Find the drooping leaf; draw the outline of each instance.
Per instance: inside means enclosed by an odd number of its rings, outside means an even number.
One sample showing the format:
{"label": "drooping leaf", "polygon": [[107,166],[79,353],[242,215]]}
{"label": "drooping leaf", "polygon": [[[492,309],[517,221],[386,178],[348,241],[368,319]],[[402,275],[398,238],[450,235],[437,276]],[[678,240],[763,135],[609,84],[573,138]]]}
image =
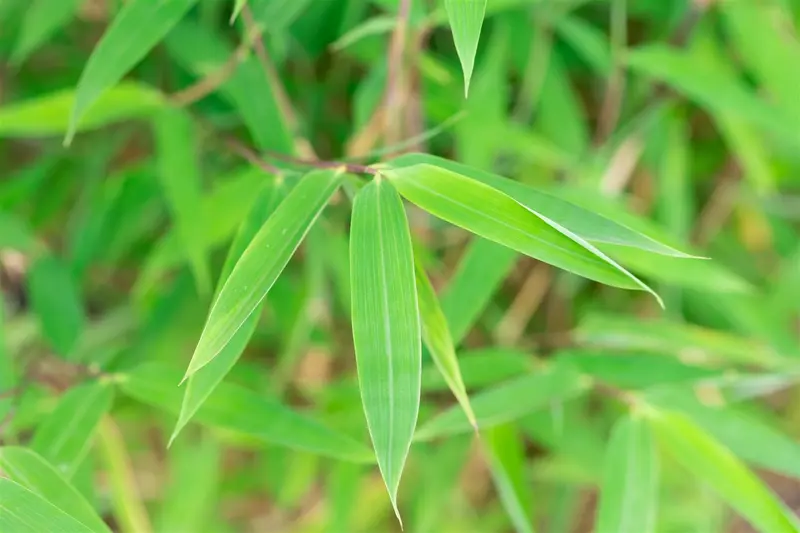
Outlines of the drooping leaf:
{"label": "drooping leaf", "polygon": [[80,0],[35,0],[27,9],[11,57],[11,63],[18,65],[26,60],[29,55],[42,45],[60,28],[67,24],[77,11],[81,4]]}
{"label": "drooping leaf", "polygon": [[771,493],[755,475],[749,470],[729,451],[683,414],[668,411],[653,413],[648,419],[658,439],[669,451],[675,460],[697,477],[701,481],[709,485],[735,510],[750,521],[753,525],[763,531],[774,533],[795,533],[800,529],[800,525],[775,495]]}
{"label": "drooping leaf", "polygon": [[[200,424],[232,431],[252,438],[261,442],[314,453],[353,462],[366,463],[373,461],[375,457],[366,446],[348,436],[330,429],[311,416],[282,404],[275,399],[262,396],[239,386],[223,382],[219,384],[197,411],[194,418]],[[180,379],[180,374],[169,366],[154,363],[136,367],[122,379],[121,388],[123,392],[141,402],[174,414],[180,413],[182,398],[180,389],[176,386]]]}
{"label": "drooping leaf", "polygon": [[608,445],[605,460],[596,527],[598,531],[604,531],[653,533],[656,526],[656,513],[658,502],[658,473],[659,467],[656,447],[649,425],[641,418],[635,415],[622,417],[614,426]]}
{"label": "drooping leaf", "polygon": [[263,299],[341,182],[341,174],[337,171],[315,171],[306,175],[279,206],[256,235],[237,263],[221,290],[211,309],[208,319],[187,371],[188,377],[213,360],[230,341]]}
{"label": "drooping leaf", "polygon": [[204,215],[199,208],[201,201],[201,175],[198,148],[194,124],[190,116],[180,109],[170,108],[162,112],[155,121],[154,131],[158,154],[158,173],[167,203],[171,212],[173,223],[180,238],[183,249],[190,261],[200,294],[209,292],[211,283],[211,274],[206,258],[201,221]]}
{"label": "drooping leaf", "polygon": [[[565,364],[557,364],[545,370],[522,376],[485,390],[472,396],[471,403],[480,430],[516,420],[536,410],[549,406],[553,402],[557,402],[574,396],[585,390],[586,382],[574,368]],[[460,406],[455,406],[431,418],[416,431],[415,440],[426,441],[438,437],[462,433],[470,430],[471,426]]]}
{"label": "drooping leaf", "polygon": [[28,273],[28,287],[32,307],[38,317],[44,336],[58,353],[67,357],[76,346],[85,326],[85,314],[78,290],[69,270],[59,259],[50,255],[44,255],[34,262]]}
{"label": "drooping leaf", "polygon": [[[207,397],[229,372],[243,352],[254,332],[260,318],[263,306],[262,302],[245,321],[229,342],[220,352],[217,357],[190,377],[187,382],[178,420],[170,440],[170,445]],[[225,282],[248,246],[260,229],[266,222],[286,195],[286,185],[283,179],[277,179],[261,191],[249,213],[242,223],[236,236],[229,249],[218,285],[218,292],[223,287]]]}
{"label": "drooping leaf", "polygon": [[361,395],[368,426],[380,469],[398,518],[397,491],[416,425],[420,401],[421,373],[421,335],[411,238],[402,201],[391,184],[380,177],[372,181],[359,192],[354,203],[350,238],[353,335]]}
{"label": "drooping leaf", "polygon": [[441,168],[426,164],[422,164],[386,172],[390,180],[406,198],[440,218],[527,255],[596,281],[623,288],[645,290],[657,297],[650,288],[604,255],[587,242],[551,220],[523,206],[507,195],[486,185]]}
{"label": "drooping leaf", "polygon": [[[458,357],[460,369],[466,389],[471,390],[497,384],[534,370],[535,366],[535,361],[531,355],[525,352],[511,349],[493,348],[488,348],[471,351],[459,352]],[[422,377],[422,388],[424,392],[441,391],[446,391],[449,387],[438,368],[433,364],[423,366]]]}
{"label": "drooping leaf", "polygon": [[110,529],[97,514],[92,507],[74,487],[46,461],[39,455],[27,448],[9,446],[0,448],[0,468],[8,478],[34,493],[63,511],[95,533],[110,533]]}
{"label": "drooping leaf", "polygon": [[445,5],[447,12],[454,42],[462,67],[464,78],[465,97],[468,96],[469,88],[479,41],[487,4],[487,0],[445,0]]}
{"label": "drooping leaf", "polygon": [[65,393],[54,410],[40,423],[29,446],[57,469],[66,479],[70,479],[91,447],[97,426],[102,416],[110,410],[113,399],[113,389],[106,383],[97,382],[77,386]]}
{"label": "drooping leaf", "polygon": [[73,518],[68,514],[34,493],[11,480],[0,477],[0,531],[18,533],[40,533],[46,531],[60,531],[74,533],[94,533],[93,530]]}
{"label": "drooping leaf", "polygon": [[82,119],[104,93],[110,89],[154,47],[198,0],[174,0],[154,2],[150,0],[131,0],[125,4],[114,19],[93,51],[79,79],[65,139],[66,144],[70,143]]}
{"label": "drooping leaf", "polygon": [[[76,93],[71,90],[63,90],[41,96],[7,104],[0,108],[0,138],[33,138],[60,135],[67,131],[70,122],[70,113],[75,101]],[[102,94],[82,117],[75,127],[77,131],[87,131],[125,120],[148,117],[164,106],[164,99],[162,95],[150,87],[135,82],[123,82]]]}
{"label": "drooping leaf", "polygon": [[655,254],[678,257],[693,257],[693,256],[616,221],[591,210],[583,208],[553,195],[522,183],[456,162],[428,154],[407,154],[392,160],[390,164],[395,168],[403,168],[414,165],[427,164],[433,165],[467,177],[503,192],[530,209],[550,219],[595,245],[612,244],[644,250]]}
{"label": "drooping leaf", "polygon": [[520,436],[516,428],[511,423],[490,428],[484,432],[491,473],[501,501],[517,533],[533,533],[531,506],[533,497],[529,482],[525,478],[525,454]]}
{"label": "drooping leaf", "polygon": [[477,427],[461,373],[453,342],[449,331],[447,322],[432,285],[425,272],[417,262],[415,271],[419,310],[419,314],[422,328],[422,337],[431,354],[433,360],[456,398],[464,410],[470,422]]}

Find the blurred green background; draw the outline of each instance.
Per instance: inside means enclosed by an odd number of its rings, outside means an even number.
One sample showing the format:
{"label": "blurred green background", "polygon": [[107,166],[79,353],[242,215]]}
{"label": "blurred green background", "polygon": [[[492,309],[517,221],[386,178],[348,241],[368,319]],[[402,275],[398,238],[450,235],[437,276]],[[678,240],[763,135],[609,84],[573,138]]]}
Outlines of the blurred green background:
{"label": "blurred green background", "polygon": [[[257,198],[270,194],[276,172],[293,181],[313,160],[375,163],[408,151],[428,152],[533,185],[704,260],[687,260],[619,246],[610,255],[652,285],[665,300],[663,311],[648,294],[598,285],[480,239],[411,207],[407,210],[416,249],[441,299],[473,403],[500,391],[500,425],[478,437],[468,431],[444,429],[414,443],[399,492],[405,532],[482,532],[621,533],[594,528],[598,494],[628,472],[606,457],[611,429],[632,396],[684,415],[756,474],[791,510],[800,508],[800,248],[800,0],[489,0],[468,99],[442,0],[412,0],[407,18],[398,13],[398,0],[252,0],[233,25],[231,0],[197,0],[131,71],[92,108],[69,147],[63,146],[76,86],[94,46],[125,3],[121,0],[0,0],[0,276],[4,304],[0,358],[0,444],[33,450],[56,468],[114,532],[387,532],[400,530],[370,451],[356,378],[349,313],[348,194],[340,191],[272,289],[242,358],[172,447],[167,448],[183,393],[177,386],[199,337],[229,248]],[[746,486],[726,466],[713,473],[714,457],[686,454],[660,440],[656,532],[673,533],[755,532],[739,515],[749,503],[718,488]],[[567,361],[595,385],[579,394],[510,387],[555,361]],[[420,426],[457,404],[428,357],[424,362]],[[188,111],[165,134],[157,120],[166,101]],[[178,208],[162,174],[176,171],[184,207]],[[185,235],[196,239],[199,257],[183,252]]]}

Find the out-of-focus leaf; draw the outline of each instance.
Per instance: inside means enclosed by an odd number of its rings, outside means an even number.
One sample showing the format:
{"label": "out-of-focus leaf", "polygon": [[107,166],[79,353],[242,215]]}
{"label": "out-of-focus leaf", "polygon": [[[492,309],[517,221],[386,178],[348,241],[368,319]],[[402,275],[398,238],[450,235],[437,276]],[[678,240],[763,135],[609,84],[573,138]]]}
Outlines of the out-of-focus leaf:
{"label": "out-of-focus leaf", "polygon": [[311,0],[249,0],[252,8],[254,20],[259,23],[265,26],[269,32],[274,33],[282,32],[298,18],[311,4]]}
{"label": "out-of-focus leaf", "polygon": [[580,18],[568,15],[559,18],[556,28],[561,37],[601,76],[608,76],[612,68],[612,61],[611,52],[606,36],[599,30]]}
{"label": "out-of-focus leaf", "polygon": [[248,0],[235,0],[235,2],[232,13],[230,18],[230,22],[233,23],[238,16],[241,11],[247,3]]}
{"label": "out-of-focus leaf", "polygon": [[433,360],[472,424],[476,425],[475,416],[471,408],[463,379],[460,371],[457,357],[446,319],[430,281],[422,268],[416,263],[416,284],[418,297],[419,313],[422,329],[422,337],[431,354]]}
{"label": "out-of-focus leaf", "polygon": [[[227,374],[242,354],[254,332],[260,318],[263,303],[250,315],[215,359],[192,375],[187,381],[178,421],[170,439],[171,444],[185,425],[186,425],[202,403]],[[239,230],[228,252],[218,285],[218,291],[220,290],[251,241],[266,222],[286,195],[286,186],[281,178],[271,183],[262,190]]]}
{"label": "out-of-focus leaf", "polygon": [[357,26],[353,28],[334,42],[330,47],[336,51],[340,51],[354,44],[364,38],[370,36],[389,32],[396,27],[397,21],[395,17],[389,16],[378,16],[369,19]]}
{"label": "out-of-focus leaf", "polygon": [[780,358],[768,347],[744,338],[724,332],[703,328],[699,326],[669,321],[664,319],[641,321],[633,318],[608,314],[604,315],[592,314],[583,319],[575,332],[579,343],[600,347],[630,350],[643,350],[667,354],[699,362],[732,361],[743,363],[770,366],[780,362]]}
{"label": "out-of-focus leaf", "polygon": [[0,477],[0,531],[18,533],[40,533],[46,531],[60,531],[74,533],[95,533],[91,529],[39,496],[11,480]]}
{"label": "out-of-focus leaf", "polygon": [[41,423],[34,434],[30,447],[56,468],[66,479],[70,479],[91,447],[95,431],[102,416],[111,409],[113,398],[113,389],[106,383],[96,382],[77,386],[65,393],[54,410]]}
{"label": "out-of-focus leaf", "polygon": [[551,220],[520,204],[505,194],[491,187],[445,169],[426,164],[422,164],[386,172],[391,181],[406,198],[440,218],[527,255],[585,277],[614,286],[631,289],[644,290],[659,298],[649,287],[605,256],[586,241]]}
{"label": "out-of-focus leaf", "polygon": [[124,4],[93,51],[78,81],[68,127],[66,131],[66,143],[70,143],[82,119],[104,93],[110,89],[152,49],[186,13],[198,0],[175,0],[156,2],[149,0],[132,0]]}
{"label": "out-of-focus leaf", "polygon": [[444,0],[455,45],[462,67],[464,78],[465,97],[468,96],[469,88],[474,66],[479,41],[487,4],[487,0]]}
{"label": "out-of-focus leaf", "polygon": [[659,441],[670,451],[673,458],[698,478],[712,487],[727,503],[759,529],[772,533],[796,533],[800,528],[796,520],[777,498],[729,451],[684,415],[673,412],[657,412],[647,417]]}
{"label": "out-of-focus leaf", "polygon": [[[374,460],[374,456],[367,447],[347,436],[330,429],[310,416],[290,408],[273,399],[261,396],[241,387],[222,382],[201,406],[194,417],[200,424],[236,432],[266,443],[310,452],[349,461],[367,463]],[[153,363],[138,367],[122,378],[122,391],[141,402],[175,414],[179,413],[181,404],[181,391],[176,385],[180,379],[180,374],[167,366]]]}
{"label": "out-of-focus leaf", "polygon": [[518,256],[515,251],[492,241],[475,236],[459,262],[456,270],[443,292],[441,299],[442,308],[449,326],[453,340],[456,345],[460,344],[488,304],[501,283],[510,273]]}
{"label": "out-of-focus leaf", "polygon": [[525,479],[525,455],[522,442],[517,430],[513,425],[508,424],[489,428],[484,434],[492,477],[499,494],[500,499],[517,533],[533,533],[531,506],[533,498],[528,480]]}
{"label": "out-of-focus leaf", "polygon": [[250,243],[223,286],[211,310],[206,324],[187,371],[187,378],[214,359],[228,343],[264,298],[302,240],[340,184],[342,175],[337,171],[314,171],[305,176],[278,207]]}
{"label": "out-of-focus leaf", "polygon": [[27,254],[32,254],[36,252],[39,247],[35,236],[27,226],[23,220],[10,213],[0,211],[0,248],[11,249]]}
{"label": "out-of-focus leaf", "polygon": [[29,449],[18,447],[2,447],[0,451],[0,468],[8,478],[36,494],[63,511],[94,532],[108,533],[111,531],[80,493],[59,474],[50,464],[37,454]]}
{"label": "out-of-focus leaf", "polygon": [[[63,90],[45,95],[7,104],[0,108],[0,138],[16,138],[43,137],[59,135],[67,131],[70,119],[70,111],[74,105],[76,94],[73,90]],[[89,131],[120,121],[149,116],[164,106],[164,99],[161,94],[151,88],[141,84],[130,82],[124,82],[102,94],[75,125],[76,131]]]}
{"label": "out-of-focus leaf", "polygon": [[[479,426],[481,430],[515,420],[551,404],[574,396],[585,390],[586,382],[574,368],[565,364],[557,364],[538,373],[526,375],[485,390],[472,396],[471,403]],[[460,406],[455,406],[430,419],[418,429],[414,440],[425,441],[438,437],[466,432],[470,430],[471,426]]]}
{"label": "out-of-focus leaf", "polygon": [[205,529],[216,503],[215,496],[219,479],[219,470],[221,459],[221,450],[219,445],[211,436],[205,435],[200,442],[176,446],[170,453],[170,468],[171,472],[169,488],[163,498],[159,517],[155,530],[164,532],[175,531],[200,531]]}
{"label": "out-of-focus leaf", "polygon": [[50,255],[45,255],[34,262],[28,273],[27,283],[32,307],[38,317],[44,336],[59,354],[67,356],[72,352],[83,332],[85,324],[85,314],[78,290],[69,270],[60,260]]}
{"label": "out-of-focus leaf", "polygon": [[[521,351],[498,348],[497,347],[458,353],[460,370],[467,390],[474,389],[497,384],[501,382],[533,371],[535,362],[531,355]],[[423,367],[422,376],[422,391],[440,391],[448,389],[448,385],[435,365],[428,365]]]}
{"label": "out-of-focus leaf", "polygon": [[34,0],[27,9],[11,57],[11,63],[17,65],[25,61],[29,55],[43,44],[57,31],[69,22],[80,6],[80,0]]}
{"label": "out-of-focus leaf", "polygon": [[370,433],[380,469],[396,513],[400,517],[397,505],[397,491],[416,425],[420,401],[421,373],[421,331],[410,233],[403,204],[398,194],[389,182],[377,177],[359,192],[354,202],[350,239],[353,334],[361,396]]}
{"label": "out-of-focus leaf", "polygon": [[655,531],[658,499],[658,458],[654,440],[649,425],[637,416],[625,416],[617,422],[612,431],[605,459],[603,481],[600,493],[600,503],[597,516],[597,531],[633,532],[650,533]]}
{"label": "out-of-focus leaf", "polygon": [[477,181],[503,192],[526,207],[553,221],[595,245],[612,244],[644,250],[655,254],[678,257],[693,257],[693,256],[615,221],[611,218],[603,216],[522,183],[488,172],[432,155],[422,154],[407,154],[391,161],[392,167],[401,168],[421,164],[434,165]]}
{"label": "out-of-focus leaf", "polygon": [[170,209],[176,230],[182,242],[182,247],[190,261],[199,291],[204,294],[210,290],[211,282],[211,275],[206,257],[200,222],[204,215],[199,208],[201,201],[201,174],[199,164],[199,156],[194,124],[190,116],[181,110],[172,108],[164,111],[156,118],[154,130],[158,153],[158,173],[167,203]]}

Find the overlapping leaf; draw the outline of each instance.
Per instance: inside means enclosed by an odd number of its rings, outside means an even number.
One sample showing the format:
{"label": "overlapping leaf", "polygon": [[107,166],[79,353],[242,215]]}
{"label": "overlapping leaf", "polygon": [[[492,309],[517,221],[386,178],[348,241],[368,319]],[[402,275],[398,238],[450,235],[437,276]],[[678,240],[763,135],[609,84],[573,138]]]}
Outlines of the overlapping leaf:
{"label": "overlapping leaf", "polygon": [[0,477],[0,531],[5,531],[17,533],[40,533],[44,531],[61,531],[73,533],[96,533],[94,531],[36,494],[11,480]]}

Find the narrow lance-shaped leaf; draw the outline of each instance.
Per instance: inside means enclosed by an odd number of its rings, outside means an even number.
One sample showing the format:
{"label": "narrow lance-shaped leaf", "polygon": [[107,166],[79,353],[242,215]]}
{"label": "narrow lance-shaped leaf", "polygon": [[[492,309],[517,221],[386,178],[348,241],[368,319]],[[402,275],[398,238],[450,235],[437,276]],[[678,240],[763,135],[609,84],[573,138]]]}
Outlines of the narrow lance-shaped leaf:
{"label": "narrow lance-shaped leaf", "polygon": [[654,413],[648,418],[658,438],[678,462],[698,478],[709,485],[734,509],[762,531],[773,533],[798,533],[800,526],[797,521],[770,490],[728,450],[707,434],[687,417],[681,414],[667,411]]}
{"label": "narrow lance-shaped leaf", "polygon": [[0,477],[0,531],[19,533],[40,533],[46,531],[60,531],[74,533],[96,533],[88,527],[36,494],[11,480]]}
{"label": "narrow lance-shaped leaf", "polygon": [[131,0],[125,3],[93,51],[82,73],[77,86],[75,99],[65,140],[66,145],[70,143],[81,119],[101,95],[113,86],[150,51],[189,10],[198,0],[175,0],[163,1],[141,0]]}
{"label": "narrow lance-shaped leaf", "polygon": [[487,4],[487,0],[445,0],[445,4],[455,45],[462,67],[464,78],[465,97],[468,96],[469,87],[474,67],[475,60]]}
{"label": "narrow lance-shaped leaf", "polygon": [[501,501],[517,533],[533,533],[531,511],[532,495],[529,484],[525,478],[525,456],[522,442],[516,428],[511,423],[492,428],[485,432],[486,448],[492,476]]}
{"label": "narrow lance-shaped leaf", "polygon": [[8,478],[40,496],[68,514],[96,533],[110,533],[110,529],[103,521],[79,492],[56,471],[54,467],[37,454],[29,449],[18,447],[5,447],[0,449],[0,468]]}
{"label": "narrow lance-shaped leaf", "polygon": [[232,24],[238,16],[247,3],[247,0],[236,0],[230,19],[230,23]]}
{"label": "narrow lance-shaped leaf", "polygon": [[655,527],[656,509],[658,501],[658,457],[650,428],[641,417],[627,416],[618,421],[613,428],[606,454],[597,520],[597,531],[652,533]]}
{"label": "narrow lance-shaped leaf", "polygon": [[386,171],[386,175],[404,197],[440,218],[532,257],[596,281],[617,287],[649,291],[660,301],[655,293],[646,285],[584,240],[551,220],[520,204],[505,194],[489,186],[447,170],[426,164]]}
{"label": "narrow lance-shaped leaf", "polygon": [[421,378],[421,337],[411,238],[402,201],[392,185],[379,176],[362,189],[355,198],[351,227],[351,271],[353,332],[360,389],[368,426],[380,469],[398,519],[397,491],[416,425],[420,400]]}
{"label": "narrow lance-shaped leaf", "polygon": [[[188,379],[178,420],[169,442],[170,445],[210,394],[227,374],[242,354],[254,332],[261,315],[263,301],[250,316],[213,361],[199,370]],[[249,244],[286,195],[286,185],[282,178],[278,178],[263,189],[241,226],[229,250],[218,284],[218,293]]]}
{"label": "narrow lance-shaped leaf", "polygon": [[461,374],[453,342],[448,328],[448,324],[430,281],[421,266],[417,262],[416,267],[416,283],[420,317],[422,329],[422,337],[426,344],[437,367],[464,411],[471,424],[477,429],[477,423],[475,419]]}
{"label": "narrow lance-shaped leaf", "polygon": [[186,374],[187,378],[213,360],[230,341],[262,301],[341,182],[341,173],[332,170],[312,171],[304,177],[280,205],[256,235],[229,276],[213,305]]}
{"label": "narrow lance-shaped leaf", "polygon": [[34,0],[26,10],[22,25],[11,58],[11,63],[17,65],[21,63],[34,51],[43,44],[61,27],[67,24],[77,11],[81,4],[81,0]]}
{"label": "narrow lance-shaped leaf", "polygon": [[155,120],[155,139],[158,149],[158,171],[163,191],[184,250],[190,261],[199,292],[206,293],[210,291],[211,276],[205,253],[202,221],[204,214],[200,208],[202,195],[201,188],[201,176],[198,158],[196,134],[191,117],[185,111],[175,108],[167,108]]}

